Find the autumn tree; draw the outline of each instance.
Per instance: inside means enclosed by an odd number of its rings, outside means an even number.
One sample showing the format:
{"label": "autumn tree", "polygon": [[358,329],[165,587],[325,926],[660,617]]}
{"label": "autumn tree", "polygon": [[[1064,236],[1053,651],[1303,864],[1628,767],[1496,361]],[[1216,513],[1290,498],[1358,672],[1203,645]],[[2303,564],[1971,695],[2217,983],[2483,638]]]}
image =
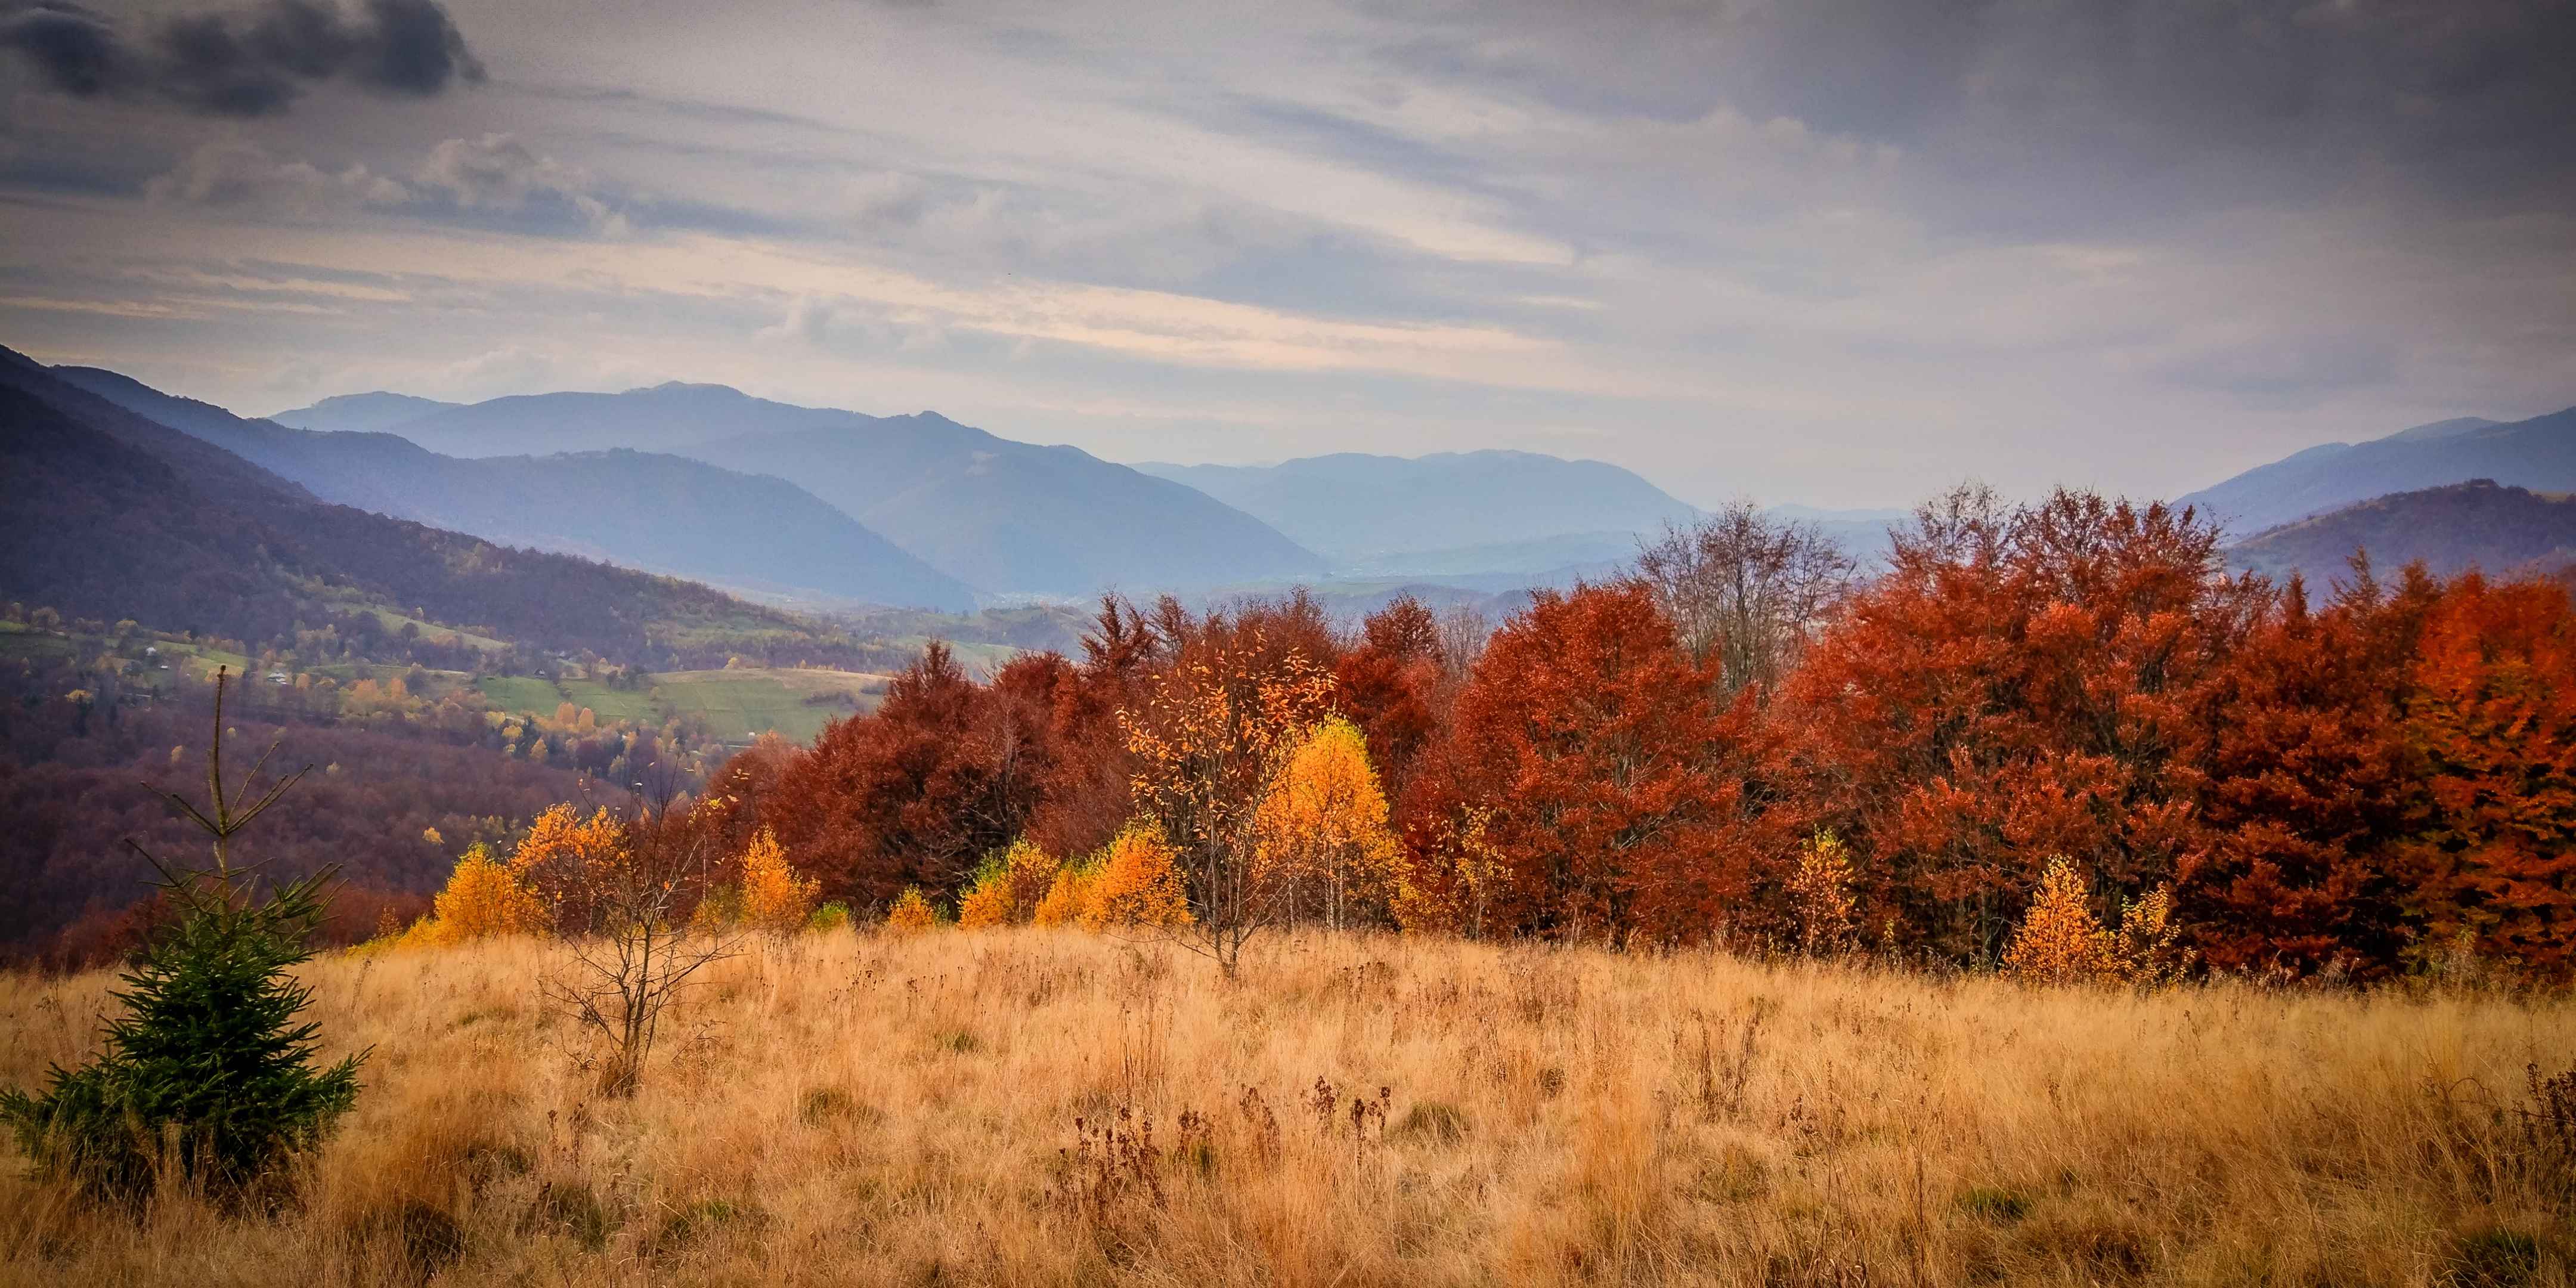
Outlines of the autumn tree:
{"label": "autumn tree", "polygon": [[2198,695],[2262,611],[2271,588],[2222,573],[2218,528],[2190,513],[2061,491],[2036,504],[2016,507],[1981,489],[1962,489],[1921,510],[1911,527],[1894,532],[1889,572],[1846,600],[1785,685],[1774,717],[1791,750],[1776,770],[1783,812],[1834,830],[1853,850],[1866,904],[1936,951],[1959,959],[1992,960],[2037,878],[2036,855],[2062,855],[2103,888],[2126,898],[2171,879],[2197,844],[2193,775],[2181,752],[2197,737]]}
{"label": "autumn tree", "polygon": [[1363,911],[1383,908],[1391,887],[1398,846],[1388,824],[1388,806],[1370,764],[1367,744],[1356,725],[1336,716],[1313,725],[1289,752],[1282,770],[1256,808],[1253,823],[1254,862],[1262,869],[1259,880],[1279,886],[1290,904],[1284,916],[1293,921],[1311,910],[1331,929],[1342,929]]}
{"label": "autumn tree", "polygon": [[920,933],[934,928],[937,923],[936,911],[918,886],[907,886],[890,905],[885,925],[889,932],[900,934]]}
{"label": "autumn tree", "polygon": [[935,642],[890,681],[885,699],[873,713],[836,722],[825,729],[811,750],[780,769],[759,807],[762,820],[821,882],[824,895],[860,904],[884,902],[908,885],[949,892],[961,887],[983,855],[1001,848],[1023,831],[1043,781],[1028,753],[1040,736],[1036,713],[994,701],[992,693],[969,677],[946,645]]}
{"label": "autumn tree", "polygon": [[1458,702],[1451,733],[1415,786],[1408,881],[1416,901],[1453,901],[1467,874],[1448,870],[1433,844],[1444,830],[1455,838],[1475,810],[1486,812],[1475,830],[1503,869],[1483,913],[1495,927],[1551,937],[1680,940],[1704,938],[1750,883],[1754,811],[1744,789],[1754,712],[1748,702],[1717,708],[1709,671],[1685,655],[1646,585],[1631,581],[1536,594],[1530,607],[1495,634]]}
{"label": "autumn tree", "polygon": [[492,853],[488,846],[477,841],[460,857],[447,883],[434,900],[433,913],[416,924],[401,937],[401,946],[443,946],[498,936],[535,933],[545,928],[549,922],[547,905],[521,883],[518,873]]}
{"label": "autumn tree", "polygon": [[1367,754],[1390,798],[1400,793],[1415,761],[1435,736],[1439,725],[1437,705],[1444,680],[1439,621],[1419,599],[1406,594],[1364,619],[1360,643],[1343,654],[1335,669],[1335,705],[1365,736]]}
{"label": "autumn tree", "polygon": [[739,858],[741,915],[745,926],[777,935],[790,934],[803,928],[819,902],[819,881],[796,873],[773,833],[765,828],[758,832]]}
{"label": "autumn tree", "polygon": [[1257,862],[1256,813],[1304,732],[1329,709],[1331,676],[1298,649],[1280,650],[1258,626],[1246,627],[1220,614],[1192,623],[1171,604],[1164,613],[1166,637],[1185,640],[1177,660],[1144,682],[1140,704],[1122,713],[1128,748],[1139,766],[1131,787],[1135,803],[1177,849],[1191,915],[1191,944],[1232,973],[1245,942],[1286,912],[1286,893]]}
{"label": "autumn tree", "polygon": [[2565,587],[2536,580],[2495,584],[2472,572],[2447,587],[2424,630],[2405,716],[2407,738],[2425,756],[2426,799],[2396,853],[2428,949],[2459,943],[2529,979],[2564,980],[2576,969],[2576,622]]}
{"label": "autumn tree", "polygon": [[720,868],[716,834],[698,808],[675,808],[672,801],[637,800],[623,815],[601,809],[585,821],[567,806],[542,818],[512,862],[533,887],[551,895],[565,925],[565,960],[540,982],[546,999],[603,1046],[596,1070],[600,1089],[609,1095],[631,1095],[640,1083],[663,1014],[705,967],[734,953],[737,942],[731,934],[694,923],[693,913]]}
{"label": "autumn tree", "polygon": [[1745,500],[1739,500],[1687,526],[1672,525],[1641,550],[1635,569],[1673,625],[1680,645],[1695,661],[1712,667],[1720,693],[1730,695],[1750,685],[1769,691],[1794,667],[1808,635],[1853,576],[1854,561],[1812,524],[1770,519]]}
{"label": "autumn tree", "polygon": [[1832,956],[1850,949],[1858,930],[1858,907],[1853,895],[1854,875],[1845,845],[1829,831],[1818,831],[1802,846],[1787,885],[1800,950],[1811,956]]}
{"label": "autumn tree", "polygon": [[2393,587],[2382,587],[2364,562],[2330,603],[2312,612],[2304,585],[2293,579],[2207,680],[2195,702],[2195,728],[2181,750],[2193,798],[2196,840],[2176,861],[2174,912],[2200,958],[2219,970],[2306,975],[2329,968],[2365,980],[2397,969],[2409,938],[2402,879],[2388,852],[2423,797],[2422,775],[2401,723],[2416,640],[2439,589],[2417,571]]}
{"label": "autumn tree", "polygon": [[2101,983],[2116,977],[2118,970],[2113,936],[2104,930],[2090,907],[2090,891],[2084,879],[2063,856],[2052,856],[2044,869],[2037,889],[2001,960],[2005,971],[2016,978],[2043,984]]}
{"label": "autumn tree", "polygon": [[1022,837],[1001,854],[989,858],[959,906],[959,923],[962,928],[986,928],[1029,923],[1035,919],[1038,906],[1057,882],[1062,864],[1034,842]]}
{"label": "autumn tree", "polygon": [[1095,864],[1080,923],[1089,929],[1141,929],[1180,931],[1194,924],[1178,861],[1180,852],[1155,821],[1141,818],[1115,836]]}

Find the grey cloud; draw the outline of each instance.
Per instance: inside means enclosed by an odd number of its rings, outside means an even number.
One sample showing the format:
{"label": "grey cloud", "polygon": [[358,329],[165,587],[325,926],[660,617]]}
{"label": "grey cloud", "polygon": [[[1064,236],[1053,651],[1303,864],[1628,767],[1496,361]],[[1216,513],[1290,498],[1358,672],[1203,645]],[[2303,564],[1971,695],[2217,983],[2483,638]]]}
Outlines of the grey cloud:
{"label": "grey cloud", "polygon": [[1529,0],[1516,20],[1517,40],[1489,39],[1491,8],[1474,6],[1453,25],[1425,25],[1380,51],[1403,74],[1507,88],[1569,111],[1608,118],[1688,120],[1721,107],[1901,147],[1962,217],[2037,233],[2073,221],[2149,217],[2263,199],[2333,197],[2358,180],[2488,202],[2565,195],[2576,150],[2576,5],[2550,0],[1736,0],[1709,4],[1622,0],[1576,8]]}
{"label": "grey cloud", "polygon": [[58,0],[42,0],[0,19],[0,46],[15,49],[35,67],[48,88],[77,98],[127,94],[159,98],[208,116],[257,117],[283,112],[312,85],[337,78],[380,93],[420,97],[441,93],[454,82],[480,83],[486,72],[437,0],[367,0],[358,14],[319,0],[271,0],[251,11],[190,13],[163,19],[137,44],[99,14]]}

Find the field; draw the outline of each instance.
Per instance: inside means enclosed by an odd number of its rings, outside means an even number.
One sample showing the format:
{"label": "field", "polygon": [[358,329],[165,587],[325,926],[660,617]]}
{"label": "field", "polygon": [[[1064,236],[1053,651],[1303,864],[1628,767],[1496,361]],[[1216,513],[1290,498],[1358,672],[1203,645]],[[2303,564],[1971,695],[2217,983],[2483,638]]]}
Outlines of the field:
{"label": "field", "polygon": [[[696,717],[714,737],[741,741],[771,729],[796,742],[809,742],[831,718],[873,708],[885,680],[883,676],[830,670],[795,668],[737,668],[733,669],[658,673],[652,678],[654,701],[684,718]],[[809,704],[808,697],[826,700]]]}
{"label": "field", "polygon": [[[739,743],[771,729],[799,742],[810,741],[830,718],[872,708],[885,678],[874,674],[803,668],[737,668],[733,669],[656,673],[645,690],[613,690],[587,679],[554,680],[531,677],[488,677],[480,682],[481,690],[497,709],[551,716],[564,701],[592,709],[602,721],[639,720],[654,724],[674,717],[697,721],[711,736]],[[818,694],[827,700],[810,704],[805,699]]]}
{"label": "field", "polygon": [[[2031,990],[1993,979],[1350,935],[1275,938],[1248,955],[1239,982],[1171,946],[1057,932],[939,932],[909,938],[847,933],[753,946],[677,1007],[636,1098],[602,1099],[578,1066],[587,1049],[534,991],[561,951],[532,941],[327,960],[307,968],[331,1049],[374,1046],[360,1107],[324,1151],[304,1206],[269,1220],[227,1220],[178,1199],[136,1220],[80,1210],[7,1165],[0,1177],[0,1277],[14,1283],[244,1285],[277,1282],[491,1284],[723,1283],[1467,1285],[1472,1283],[2568,1285],[2574,1123],[2526,1120],[2528,1064],[2553,1073],[2576,1059],[2576,1006],[2472,993],[2275,992],[2225,984],[2152,994]],[[0,986],[0,1080],[23,1085],[81,1054],[112,981],[92,975]]]}

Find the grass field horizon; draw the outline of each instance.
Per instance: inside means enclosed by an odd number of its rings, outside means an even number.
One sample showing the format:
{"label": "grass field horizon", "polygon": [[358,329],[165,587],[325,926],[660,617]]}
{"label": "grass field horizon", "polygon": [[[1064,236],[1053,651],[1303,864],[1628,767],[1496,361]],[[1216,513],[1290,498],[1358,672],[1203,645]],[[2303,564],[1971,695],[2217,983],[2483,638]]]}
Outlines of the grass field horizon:
{"label": "grass field horizon", "polygon": [[[1992,976],[1315,931],[1258,940],[1235,981],[1176,946],[1061,930],[859,932],[754,941],[676,1005],[635,1098],[597,1095],[579,1038],[537,995],[565,948],[533,939],[325,958],[304,967],[329,1055],[373,1046],[357,1110],[321,1152],[302,1204],[272,1220],[232,1220],[179,1198],[135,1218],[86,1208],[11,1164],[0,1179],[0,1277],[17,1283],[267,1284],[289,1265],[303,1282],[565,1283],[1882,1284],[2568,1284],[2568,1142],[2528,1114],[2530,1069],[2553,1075],[2576,1054],[2576,1009],[2561,998],[2452,989],[2274,990],[2226,981],[2153,992],[2029,988]],[[88,1052],[113,976],[12,977],[0,995],[0,1083],[26,1086]]]}

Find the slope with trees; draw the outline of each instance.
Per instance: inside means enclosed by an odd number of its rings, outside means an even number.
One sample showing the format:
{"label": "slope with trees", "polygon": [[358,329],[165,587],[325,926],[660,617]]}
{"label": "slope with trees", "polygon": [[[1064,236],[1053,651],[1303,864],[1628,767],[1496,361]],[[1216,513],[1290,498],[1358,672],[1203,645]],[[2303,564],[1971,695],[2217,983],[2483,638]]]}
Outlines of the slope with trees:
{"label": "slope with trees", "polygon": [[697,580],[865,603],[950,610],[972,608],[973,592],[783,478],[741,474],[678,456],[617,450],[471,459],[439,455],[389,433],[312,432],[239,417],[212,405],[165,394],[114,372],[64,366],[53,374],[130,411],[206,440],[334,501],[515,545],[573,554]]}
{"label": "slope with trees", "polygon": [[2176,505],[2193,507],[2239,538],[2378,496],[2480,479],[2547,492],[2576,491],[2576,407],[2507,424],[2469,417],[2420,426],[2369,442],[2322,444],[2177,499]]}
{"label": "slope with trees", "polygon": [[2474,569],[2497,575],[2554,570],[2576,561],[2576,499],[2479,480],[2382,496],[2269,530],[2230,546],[2227,553],[2231,565],[2281,579],[2298,572],[2314,578],[2334,575],[2357,552],[2365,552],[2379,566],[2393,568],[2420,562],[2436,576],[2451,576]]}

